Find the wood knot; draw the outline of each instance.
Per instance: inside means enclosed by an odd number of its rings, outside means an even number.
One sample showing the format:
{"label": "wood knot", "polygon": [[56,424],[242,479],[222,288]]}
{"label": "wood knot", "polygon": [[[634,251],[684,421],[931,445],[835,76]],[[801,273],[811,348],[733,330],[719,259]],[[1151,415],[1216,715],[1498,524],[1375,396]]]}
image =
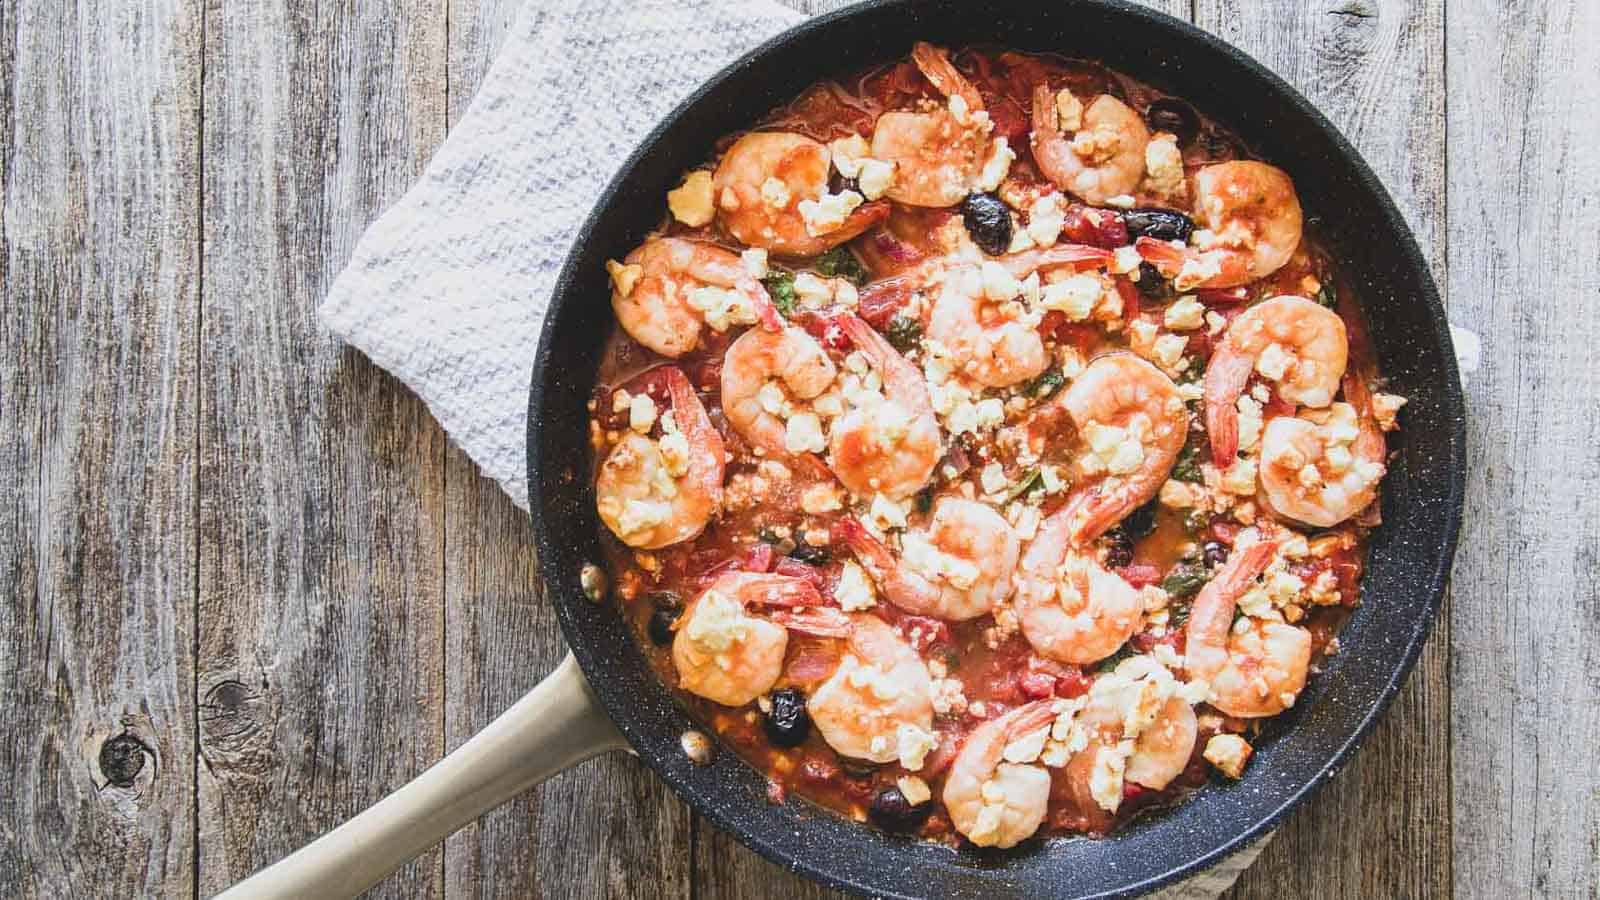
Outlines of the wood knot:
{"label": "wood knot", "polygon": [[123,788],[131,787],[144,767],[146,755],[153,753],[146,744],[130,732],[124,732],[101,743],[98,760],[100,769],[110,784]]}
{"label": "wood knot", "polygon": [[206,690],[200,706],[200,746],[203,757],[214,770],[222,772],[261,774],[273,767],[273,737],[276,725],[276,708],[269,695],[235,679],[226,679],[218,682]]}

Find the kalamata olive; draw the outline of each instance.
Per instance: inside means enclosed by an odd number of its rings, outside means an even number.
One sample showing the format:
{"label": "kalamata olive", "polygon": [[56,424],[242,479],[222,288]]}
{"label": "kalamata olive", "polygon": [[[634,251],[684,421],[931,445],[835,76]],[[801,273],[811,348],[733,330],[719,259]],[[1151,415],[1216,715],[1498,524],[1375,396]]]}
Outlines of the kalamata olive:
{"label": "kalamata olive", "polygon": [[1153,131],[1162,131],[1174,134],[1180,147],[1186,145],[1195,138],[1199,130],[1198,116],[1188,104],[1174,98],[1162,98],[1151,103],[1146,111],[1146,120]]}
{"label": "kalamata olive", "polygon": [[1187,241],[1194,230],[1194,223],[1188,216],[1174,210],[1155,208],[1140,208],[1124,211],[1121,216],[1132,238],[1144,236],[1159,240],[1174,240]]}
{"label": "kalamata olive", "polygon": [[915,831],[928,816],[931,811],[931,805],[927,801],[913,806],[897,786],[889,786],[881,790],[875,795],[869,811],[869,817],[873,823],[887,831],[906,833]]}
{"label": "kalamata olive", "polygon": [[1164,304],[1174,300],[1175,292],[1172,283],[1162,275],[1156,267],[1147,262],[1141,262],[1139,269],[1139,277],[1135,284],[1142,298],[1157,304]]}
{"label": "kalamata olive", "polygon": [[770,708],[764,715],[763,723],[765,732],[774,746],[787,748],[797,746],[803,742],[810,732],[811,722],[806,706],[806,699],[800,691],[792,688],[776,690],[769,696]]}
{"label": "kalamata olive", "polygon": [[1109,568],[1120,568],[1130,565],[1134,558],[1134,541],[1123,527],[1118,527],[1106,533],[1107,547],[1105,558],[1105,565]]}
{"label": "kalamata olive", "polygon": [[1148,534],[1154,529],[1158,500],[1153,500],[1139,507],[1125,517],[1119,528],[1130,537],[1136,540]]}
{"label": "kalamata olive", "polygon": [[840,757],[840,767],[847,776],[857,779],[870,778],[879,768],[879,764],[866,760]]}
{"label": "kalamata olive", "polygon": [[1203,546],[1203,562],[1207,568],[1215,568],[1225,563],[1229,555],[1229,548],[1217,541],[1206,541]]}
{"label": "kalamata olive", "polygon": [[673,626],[681,614],[681,610],[675,608],[657,607],[652,613],[648,622],[647,631],[652,642],[659,646],[665,646],[673,640]]}
{"label": "kalamata olive", "polygon": [[806,541],[802,540],[795,542],[794,548],[789,552],[788,556],[813,566],[819,566],[827,564],[831,558],[831,554],[827,548],[813,545]]}
{"label": "kalamata olive", "polygon": [[1008,250],[1012,239],[1012,222],[1009,210],[1001,199],[993,193],[973,193],[966,197],[961,206],[964,223],[974,243],[989,255],[1002,255]]}

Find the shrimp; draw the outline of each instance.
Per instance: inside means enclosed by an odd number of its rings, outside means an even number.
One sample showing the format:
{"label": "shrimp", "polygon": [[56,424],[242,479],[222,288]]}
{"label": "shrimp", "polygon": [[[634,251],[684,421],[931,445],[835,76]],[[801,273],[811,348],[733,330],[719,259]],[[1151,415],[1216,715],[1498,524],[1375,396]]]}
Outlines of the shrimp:
{"label": "shrimp", "polygon": [[1174,280],[1175,289],[1181,292],[1196,288],[1227,288],[1246,284],[1274,273],[1288,261],[1301,241],[1303,222],[1302,210],[1289,175],[1274,166],[1254,161],[1233,161],[1206,166],[1194,174],[1195,212],[1199,229],[1193,234],[1191,247],[1183,248],[1147,237],[1139,237],[1135,247],[1142,257]]}
{"label": "shrimp", "polygon": [[[912,60],[935,87],[948,98],[948,106],[915,111],[891,111],[879,115],[871,139],[871,157],[895,164],[895,179],[885,194],[890,199],[909,206],[946,207],[958,203],[983,182],[1000,180],[1001,172],[984,173],[991,160],[1009,163],[1009,149],[998,139],[992,143],[989,139],[991,128],[980,93],[955,69],[944,50],[921,41],[913,48]],[[986,180],[985,173],[997,176]]]}
{"label": "shrimp", "polygon": [[730,425],[750,443],[768,452],[781,455],[787,453],[785,422],[763,402],[763,388],[775,382],[791,396],[803,401],[812,400],[828,389],[838,376],[837,368],[822,346],[801,328],[785,327],[782,331],[748,330],[727,349],[721,374],[721,394],[723,409]]}
{"label": "shrimp", "polygon": [[767,131],[746,133],[728,149],[712,176],[720,223],[738,242],[785,256],[816,256],[860,234],[889,215],[889,204],[876,202],[862,205],[862,195],[850,190],[834,196],[828,193],[831,154],[827,146],[804,135],[788,132]]}
{"label": "shrimp", "polygon": [[1031,144],[1035,160],[1041,172],[1055,185],[1092,205],[1100,205],[1117,196],[1133,194],[1146,170],[1146,149],[1151,135],[1139,113],[1109,94],[1098,95],[1081,114],[1081,126],[1070,139],[1063,133],[1060,111],[1062,105],[1078,108],[1076,97],[1067,104],[1060,103],[1060,97],[1043,82],[1034,88]]}
{"label": "shrimp", "polygon": [[597,509],[601,519],[627,546],[653,550],[697,537],[722,504],[725,459],[723,442],[685,374],[674,366],[662,370],[672,407],[670,419],[663,417],[663,435],[658,441],[632,431],[621,439],[602,463],[596,482]]}
{"label": "shrimp", "polygon": [[854,519],[846,518],[838,526],[842,536],[890,602],[908,612],[953,621],[966,621],[986,614],[1012,594],[1012,576],[1019,558],[1020,540],[1014,529],[991,507],[979,502],[949,496],[939,499],[925,532],[911,529],[902,536],[902,552],[898,558]]}
{"label": "shrimp", "polygon": [[1065,508],[1071,523],[1071,542],[1081,544],[1094,540],[1159,492],[1186,440],[1189,423],[1187,410],[1174,383],[1153,364],[1129,352],[1115,352],[1095,358],[1059,399],[1088,446],[1078,464],[1084,474],[1101,478],[1075,491]]}
{"label": "shrimp", "polygon": [[1285,295],[1271,298],[1251,307],[1232,321],[1209,361],[1203,379],[1203,402],[1213,461],[1221,468],[1231,465],[1238,448],[1238,401],[1254,371],[1276,383],[1277,395],[1288,402],[1314,407],[1329,406],[1344,374],[1348,357],[1348,343],[1345,325],[1337,314],[1305,298]]}
{"label": "shrimp", "polygon": [[1055,717],[1051,701],[1040,701],[1017,708],[974,729],[948,771],[942,797],[954,827],[972,843],[982,847],[1010,848],[1033,835],[1042,824],[1049,802],[1051,776],[1042,765],[1003,762],[1008,743],[1049,726]]}
{"label": "shrimp", "polygon": [[619,323],[635,341],[664,356],[676,358],[696,349],[705,326],[721,332],[735,325],[759,322],[774,330],[782,323],[765,289],[744,266],[736,253],[708,243],[675,238],[651,237],[628,255],[623,264],[608,263],[613,282],[612,304]]}
{"label": "shrimp", "polygon": [[782,672],[789,634],[784,624],[787,613],[780,611],[761,616],[749,613],[750,605],[820,607],[823,600],[813,584],[805,579],[763,573],[730,572],[721,576],[692,601],[676,625],[671,651],[681,688],[724,706],[739,707],[770,691]]}
{"label": "shrimp", "polygon": [[921,757],[932,745],[932,682],[928,670],[915,650],[888,624],[871,614],[850,614],[847,647],[835,672],[816,689],[807,704],[809,713],[824,741],[842,756],[882,763],[898,760],[913,771],[921,768]]}
{"label": "shrimp", "polygon": [[1040,654],[1065,663],[1090,664],[1111,655],[1131,637],[1141,621],[1142,604],[1138,592],[1121,577],[1106,570],[1092,558],[1073,551],[1070,546],[1074,514],[1068,506],[1046,518],[1021,559],[1013,605],[1025,638]]}
{"label": "shrimp", "polygon": [[1142,730],[1127,761],[1124,773],[1124,779],[1154,790],[1163,789],[1186,769],[1192,757],[1198,734],[1198,722],[1192,706],[1182,698],[1174,696],[1168,699],[1157,714],[1156,718]]}
{"label": "shrimp", "polygon": [[894,500],[914,494],[926,483],[943,452],[940,430],[922,374],[867,323],[853,315],[843,313],[834,320],[881,379],[884,399],[855,406],[833,422],[829,441],[831,470],[851,492],[867,496],[878,492]]}
{"label": "shrimp", "polygon": [[1287,623],[1245,617],[1234,623],[1236,602],[1272,561],[1277,550],[1276,541],[1262,540],[1236,551],[1194,599],[1186,629],[1186,666],[1190,678],[1208,680],[1211,692],[1210,703],[1226,715],[1247,718],[1273,716],[1291,706],[1306,683],[1311,650],[1311,634],[1304,629]]}
{"label": "shrimp", "polygon": [[1037,320],[1015,296],[998,298],[987,295],[978,268],[971,267],[947,276],[929,317],[926,333],[954,363],[956,368],[984,386],[1002,388],[1037,377],[1048,366],[1050,359],[1037,326]]}
{"label": "shrimp", "polygon": [[1335,404],[1316,422],[1300,417],[1281,416],[1270,420],[1263,431],[1259,479],[1260,493],[1267,507],[1280,516],[1318,528],[1328,528],[1356,515],[1375,500],[1379,483],[1386,470],[1384,463],[1386,448],[1382,431],[1370,413],[1370,395],[1354,372],[1345,376],[1345,396],[1354,402]]}

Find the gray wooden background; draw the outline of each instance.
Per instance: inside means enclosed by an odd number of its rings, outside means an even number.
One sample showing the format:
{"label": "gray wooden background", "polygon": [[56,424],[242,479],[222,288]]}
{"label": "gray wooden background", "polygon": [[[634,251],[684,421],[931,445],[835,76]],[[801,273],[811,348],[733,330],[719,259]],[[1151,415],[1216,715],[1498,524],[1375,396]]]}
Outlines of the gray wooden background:
{"label": "gray wooden background", "polygon": [[[312,311],[365,225],[407,188],[465,107],[523,0],[3,0],[0,4],[0,536],[0,692],[0,896],[207,896],[374,802],[460,743],[549,671],[563,652],[557,626],[533,587],[528,523],[449,441],[413,395],[320,329]],[[1344,129],[1386,180],[1428,251],[1454,320],[1484,336],[1484,366],[1470,377],[1470,503],[1447,614],[1400,699],[1351,766],[1290,820],[1232,897],[1596,896],[1600,889],[1600,654],[1593,636],[1600,610],[1600,5],[1592,0],[1164,0],[1157,4],[1243,48],[1297,85]],[[801,897],[823,893],[765,864],[695,817],[632,759],[594,761],[469,827],[380,887],[380,896]]]}

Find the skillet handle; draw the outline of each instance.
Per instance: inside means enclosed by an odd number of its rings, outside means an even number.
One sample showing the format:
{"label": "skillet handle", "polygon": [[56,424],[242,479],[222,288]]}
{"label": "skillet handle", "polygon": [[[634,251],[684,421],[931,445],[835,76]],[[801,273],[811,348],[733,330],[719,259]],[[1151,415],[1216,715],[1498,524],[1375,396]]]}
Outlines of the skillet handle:
{"label": "skillet handle", "polygon": [[406,785],[327,834],[217,896],[226,900],[260,900],[309,897],[354,897],[469,822],[564,769],[609,750],[628,746],[593,696],[570,652],[549,676],[471,739]]}

